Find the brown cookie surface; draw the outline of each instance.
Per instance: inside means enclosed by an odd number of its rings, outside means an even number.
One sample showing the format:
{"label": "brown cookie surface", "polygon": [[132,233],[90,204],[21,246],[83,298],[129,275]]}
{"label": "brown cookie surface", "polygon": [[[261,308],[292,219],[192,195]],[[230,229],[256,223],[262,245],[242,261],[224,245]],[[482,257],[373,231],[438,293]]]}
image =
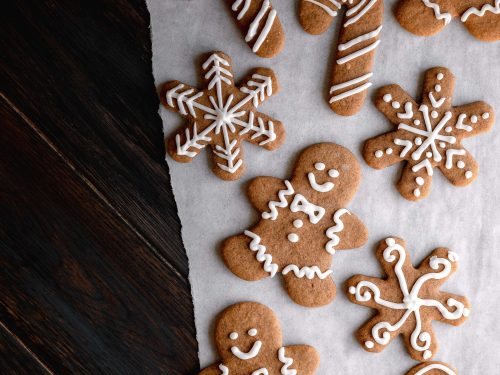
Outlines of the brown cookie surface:
{"label": "brown cookie surface", "polygon": [[462,140],[490,130],[494,123],[494,110],[485,102],[476,102],[456,107],[451,106],[455,78],[447,68],[437,67],[426,71],[424,79],[422,98],[420,105],[398,85],[383,86],[376,94],[375,105],[398,130],[372,138],[365,142],[363,150],[363,157],[372,168],[381,169],[402,161],[405,165],[397,187],[401,195],[408,200],[417,201],[427,196],[430,191],[430,185],[435,167],[439,169],[451,183],[457,186],[466,186],[474,181],[478,173],[479,166],[472,156],[462,145]]}
{"label": "brown cookie surface", "polygon": [[330,143],[321,143],[309,147],[301,153],[294,167],[292,178],[287,181],[272,177],[257,177],[248,186],[248,196],[252,204],[261,214],[261,219],[256,225],[242,234],[228,238],[222,245],[222,256],[225,263],[234,274],[243,279],[251,281],[257,280],[280,273],[284,276],[285,287],[292,300],[301,305],[311,307],[321,306],[329,303],[334,299],[336,290],[330,268],[334,251],[360,247],[367,241],[367,230],[362,222],[345,207],[353,198],[357,190],[361,177],[359,164],[353,154],[344,147]]}
{"label": "brown cookie surface", "polygon": [[271,96],[277,93],[279,88],[277,78],[272,70],[264,68],[257,68],[251,71],[239,86],[235,86],[233,76],[230,57],[221,52],[215,51],[204,56],[202,67],[202,77],[207,89],[203,91],[177,81],[171,81],[164,84],[160,95],[161,103],[168,109],[178,113],[186,119],[187,123],[182,129],[170,137],[167,143],[167,151],[175,161],[190,162],[209,144],[212,150],[213,165],[212,170],[220,178],[226,180],[236,180],[244,173],[242,141],[247,141],[271,151],[277,148],[285,141],[285,131],[281,122],[263,113],[257,111],[257,107]]}
{"label": "brown cookie surface", "polygon": [[453,368],[447,364],[442,362],[431,361],[431,362],[422,363],[414,367],[405,374],[407,375],[458,375],[458,372]]}
{"label": "brown cookie surface", "polygon": [[322,0],[300,0],[299,7],[299,19],[304,30],[312,34],[319,34],[324,32],[331,24],[342,6],[346,5],[346,11],[343,17],[334,63],[330,80],[330,88],[328,96],[328,102],[332,110],[338,114],[348,116],[356,114],[360,109],[366,98],[368,88],[373,84],[369,81],[373,75],[372,71],[375,51],[379,44],[379,36],[382,29],[383,11],[383,0],[356,0],[352,1]]}
{"label": "brown cookie surface", "polygon": [[218,353],[221,358],[221,362],[212,365],[202,370],[199,375],[227,375],[231,374],[242,375],[269,375],[273,374],[292,375],[298,374],[311,375],[315,373],[320,361],[319,354],[313,347],[306,345],[282,346],[282,338],[280,324],[272,310],[261,304],[254,302],[241,302],[227,308],[219,315],[215,329],[215,342]]}
{"label": "brown cookie surface", "polygon": [[395,16],[399,23],[407,30],[415,35],[426,36],[434,35],[440,31],[456,17],[462,22],[470,33],[476,38],[483,41],[493,41],[500,40],[500,0],[401,0],[394,9]]}
{"label": "brown cookie surface", "polygon": [[225,0],[229,7],[236,23],[242,32],[245,40],[254,53],[261,57],[269,58],[278,54],[283,48],[285,41],[285,35],[280,21],[276,11],[269,0]]}
{"label": "brown cookie surface", "polygon": [[416,269],[411,262],[409,253],[406,249],[404,240],[397,238],[388,238],[381,242],[376,250],[376,257],[387,277],[383,279],[361,275],[354,276],[346,282],[345,291],[349,299],[356,304],[376,309],[377,313],[357,331],[357,340],[365,350],[372,352],[381,352],[397,335],[402,335],[407,351],[413,359],[420,361],[430,360],[438,350],[436,337],[431,324],[433,320],[457,326],[466,320],[470,312],[470,305],[466,297],[440,291],[440,287],[457,269],[458,258],[457,254],[445,248],[436,248]]}

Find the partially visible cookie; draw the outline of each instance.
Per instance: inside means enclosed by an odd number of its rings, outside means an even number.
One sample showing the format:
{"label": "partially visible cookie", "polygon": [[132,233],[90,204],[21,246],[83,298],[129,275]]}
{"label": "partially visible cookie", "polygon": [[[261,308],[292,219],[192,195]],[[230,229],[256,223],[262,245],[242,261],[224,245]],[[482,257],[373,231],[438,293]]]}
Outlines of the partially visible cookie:
{"label": "partially visible cookie", "polygon": [[434,35],[443,29],[453,18],[458,17],[470,33],[476,38],[483,41],[493,41],[500,40],[500,0],[400,0],[397,4],[394,11],[396,19],[404,28],[415,35],[424,36]]}
{"label": "partially visible cookie", "polygon": [[226,1],[237,24],[244,35],[245,40],[254,53],[261,57],[269,58],[275,56],[282,50],[285,40],[285,35],[280,21],[276,11],[269,0],[226,0]]}
{"label": "partially visible cookie", "polygon": [[270,375],[274,374],[291,375],[313,375],[319,366],[320,358],[318,352],[313,347],[306,345],[282,346],[282,338],[280,324],[272,310],[261,304],[254,302],[241,302],[227,308],[219,315],[215,329],[215,342],[221,361],[202,370],[199,375]]}
{"label": "partially visible cookie", "polygon": [[410,261],[410,255],[406,248],[404,240],[397,238],[388,238],[381,242],[376,250],[376,257],[387,277],[383,279],[361,275],[352,276],[346,283],[345,292],[352,303],[377,309],[377,314],[365,323],[357,332],[358,343],[366,350],[372,352],[381,352],[397,335],[402,335],[405,345],[410,356],[417,361],[428,361],[435,355],[438,349],[436,337],[431,323],[435,320],[452,325],[457,326],[465,322],[470,313],[470,305],[466,297],[440,291],[441,286],[458,268],[458,255],[446,248],[437,248],[415,268]]}
{"label": "partially visible cookie", "polygon": [[379,89],[375,98],[375,104],[397,130],[366,140],[363,150],[363,157],[372,168],[381,169],[402,161],[405,165],[397,187],[401,195],[408,200],[416,201],[425,198],[429,193],[434,169],[438,168],[452,184],[458,186],[466,186],[473,182],[477,176],[479,167],[473,156],[461,145],[463,140],[487,131],[492,128],[495,118],[493,108],[485,102],[479,101],[456,107],[452,107],[452,100],[455,78],[447,68],[437,67],[426,71],[424,79],[422,98],[418,103],[398,85],[389,85]]}
{"label": "partially visible cookie", "polygon": [[407,375],[458,375],[458,372],[447,364],[442,362],[437,362],[428,362],[422,363],[414,367],[405,374]]}
{"label": "partially visible cookie", "polygon": [[225,263],[233,273],[244,280],[253,281],[281,273],[284,278],[284,285],[291,298],[298,304],[309,307],[323,306],[331,302],[336,295],[336,287],[331,276],[332,272],[330,268],[334,251],[361,247],[367,241],[367,229],[358,217],[345,208],[355,195],[361,178],[360,167],[354,155],[344,147],[330,143],[321,143],[309,147],[302,152],[295,164],[292,177],[286,180],[265,176],[255,178],[249,185],[248,196],[252,204],[261,214],[261,218],[257,224],[242,234],[228,238],[222,245],[222,256]]}

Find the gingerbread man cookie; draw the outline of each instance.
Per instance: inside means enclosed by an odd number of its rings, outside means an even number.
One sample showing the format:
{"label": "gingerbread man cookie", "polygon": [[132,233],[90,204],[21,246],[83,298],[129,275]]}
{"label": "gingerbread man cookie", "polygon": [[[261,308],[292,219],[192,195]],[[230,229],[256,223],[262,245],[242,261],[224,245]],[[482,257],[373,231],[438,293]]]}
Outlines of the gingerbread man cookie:
{"label": "gingerbread man cookie", "polygon": [[297,303],[304,306],[312,307],[326,305],[334,299],[336,291],[330,268],[334,251],[361,247],[367,241],[367,230],[361,221],[345,207],[354,197],[360,181],[360,167],[354,155],[344,147],[329,142],[311,146],[302,152],[295,165],[292,178],[287,180],[271,177],[256,177],[249,185],[248,196],[252,204],[261,214],[261,220],[252,228],[239,235],[227,239],[222,246],[222,255],[225,263],[234,274],[243,279],[252,281],[282,273],[288,294]]}
{"label": "gingerbread man cookie", "polygon": [[269,0],[225,0],[230,8],[237,24],[245,36],[245,40],[254,53],[261,57],[269,58],[278,54],[282,49],[284,45],[285,37],[282,26],[276,11]]}
{"label": "gingerbread man cookie", "polygon": [[442,284],[457,270],[458,255],[445,248],[437,248],[415,269],[411,263],[409,253],[405,248],[404,240],[397,238],[388,238],[381,242],[376,250],[376,256],[388,278],[382,279],[357,274],[346,282],[346,293],[351,302],[376,309],[378,313],[357,331],[357,339],[364,349],[371,352],[380,352],[398,335],[402,335],[408,352],[412,358],[419,361],[431,359],[438,350],[435,335],[431,324],[433,320],[457,326],[466,320],[470,312],[470,305],[465,297],[439,291]]}
{"label": "gingerbread man cookie", "polygon": [[226,180],[237,180],[244,172],[241,142],[245,140],[269,150],[275,149],[283,143],[285,136],[284,128],[281,122],[257,111],[257,107],[264,101],[278,91],[278,84],[274,71],[264,68],[258,68],[253,70],[238,88],[234,83],[230,57],[221,52],[212,52],[206,56],[202,65],[204,83],[208,86],[203,92],[178,81],[170,81],[163,85],[160,96],[162,104],[168,109],[177,112],[187,120],[187,125],[170,138],[167,144],[167,150],[174,160],[181,162],[190,162],[205,146],[210,145],[212,149],[214,162],[212,170],[219,177]]}
{"label": "gingerbread man cookie", "polygon": [[458,372],[445,363],[441,362],[427,362],[418,365],[409,370],[406,375],[458,375]]}
{"label": "gingerbread man cookie", "polygon": [[500,0],[401,0],[397,5],[395,9],[395,15],[397,20],[405,29],[414,34],[421,36],[428,36],[436,34],[444,28],[453,18],[458,17],[472,35],[476,38],[483,41],[493,41],[500,40]]}
{"label": "gingerbread man cookie", "polygon": [[363,154],[365,160],[372,168],[381,169],[401,161],[405,161],[405,166],[397,187],[401,195],[408,200],[416,201],[428,196],[434,168],[438,168],[453,185],[466,186],[475,180],[478,172],[478,165],[471,154],[462,146],[463,139],[488,131],[494,124],[494,113],[492,107],[483,102],[476,102],[457,107],[452,107],[452,98],[454,86],[454,76],[447,68],[437,67],[428,70],[425,74],[421,104],[417,104],[400,86],[392,85],[383,87],[376,93],[375,106],[396,126],[397,130],[368,140],[364,145]]}
{"label": "gingerbread man cookie", "polygon": [[253,302],[243,302],[228,307],[221,313],[216,323],[215,332],[215,341],[217,350],[221,358],[221,362],[212,365],[202,370],[199,375],[271,375],[275,374],[290,375],[313,375],[319,365],[320,358],[318,353],[313,347],[305,345],[282,346],[282,340],[280,324],[272,310],[261,304]]}
{"label": "gingerbread man cookie", "polygon": [[372,84],[369,80],[373,75],[372,71],[375,51],[379,44],[379,35],[382,29],[383,11],[383,0],[300,0],[299,11],[300,22],[306,32],[313,34],[320,34],[327,30],[343,5],[347,8],[342,20],[343,24],[340,31],[337,50],[335,56],[335,63],[332,70],[328,100],[331,109],[338,114],[348,116],[356,114],[360,109],[364,102],[367,94],[367,90]]}

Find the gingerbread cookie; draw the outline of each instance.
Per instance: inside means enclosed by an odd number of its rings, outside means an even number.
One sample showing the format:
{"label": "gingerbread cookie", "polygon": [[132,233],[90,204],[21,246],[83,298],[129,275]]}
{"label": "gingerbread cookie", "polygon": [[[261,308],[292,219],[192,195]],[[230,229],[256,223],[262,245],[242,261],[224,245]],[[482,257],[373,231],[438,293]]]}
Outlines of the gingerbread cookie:
{"label": "gingerbread cookie", "polygon": [[287,180],[271,177],[256,177],[249,185],[248,196],[252,204],[261,214],[261,220],[252,228],[239,235],[227,239],[222,245],[222,255],[225,263],[234,274],[243,279],[250,281],[258,280],[268,276],[274,277],[278,272],[283,274],[286,289],[291,298],[300,305],[311,307],[326,305],[334,299],[336,291],[330,268],[334,251],[361,247],[367,241],[367,230],[361,221],[344,206],[353,199],[360,181],[360,167],[354,155],[344,147],[330,143],[312,145],[302,152],[295,165],[292,178]]}
{"label": "gingerbread cookie", "polygon": [[425,375],[423,374],[430,375],[458,375],[458,372],[445,363],[441,362],[425,362],[427,363],[422,363],[408,371],[406,375]]}
{"label": "gingerbread cookie", "polygon": [[305,345],[282,346],[282,340],[280,324],[272,310],[261,304],[253,302],[244,302],[235,304],[225,309],[220,315],[216,323],[215,332],[215,341],[217,350],[221,358],[221,362],[210,366],[201,371],[199,375],[271,375],[275,374],[290,375],[311,375],[315,373],[320,361],[319,354],[313,347]]}
{"label": "gingerbread cookie", "polygon": [[204,83],[208,86],[203,92],[178,81],[170,81],[163,85],[160,96],[162,104],[168,109],[180,113],[187,121],[187,125],[170,138],[167,144],[167,150],[174,160],[181,162],[190,162],[205,146],[210,145],[212,149],[214,162],[212,170],[220,178],[226,180],[235,180],[241,177],[244,171],[241,142],[245,140],[268,150],[276,149],[284,142],[285,132],[282,123],[258,111],[256,107],[278,91],[278,83],[274,71],[264,68],[257,68],[251,71],[247,78],[237,88],[234,84],[230,57],[221,52],[212,52],[206,56],[202,65]]}
{"label": "gingerbread cookie", "polygon": [[439,67],[426,70],[421,104],[417,104],[400,86],[394,85],[385,86],[378,90],[375,101],[377,107],[398,130],[372,138],[364,144],[363,157],[372,168],[381,169],[401,161],[406,161],[405,166],[397,187],[401,195],[408,200],[416,201],[428,196],[434,168],[437,167],[451,183],[457,186],[466,186],[476,179],[479,166],[472,156],[462,145],[463,139],[488,131],[494,124],[494,113],[492,107],[483,102],[475,102],[457,107],[451,107],[454,84],[454,77],[448,69]]}
{"label": "gingerbread cookie", "polygon": [[466,320],[470,312],[470,305],[465,297],[439,291],[442,284],[457,270],[458,255],[445,248],[437,248],[428,257],[424,259],[418,268],[413,268],[404,240],[397,238],[389,238],[380,242],[375,254],[388,278],[382,279],[357,274],[346,282],[346,293],[351,302],[376,309],[378,313],[357,331],[357,339],[364,349],[371,352],[380,352],[398,335],[402,335],[408,352],[412,358],[419,361],[431,359],[437,351],[437,343],[431,323],[435,320],[457,326]]}
{"label": "gingerbread cookie", "polygon": [[230,8],[237,24],[245,36],[245,40],[254,53],[261,57],[269,58],[278,54],[282,49],[284,45],[285,37],[280,21],[275,10],[269,0],[225,0]]}
{"label": "gingerbread cookie", "polygon": [[493,41],[500,40],[500,0],[400,0],[395,9],[395,15],[397,20],[405,29],[414,34],[421,36],[428,36],[436,34],[444,28],[454,17],[458,17],[472,35],[476,38],[483,41]]}
{"label": "gingerbread cookie", "polygon": [[346,116],[354,115],[359,111],[365,100],[367,94],[367,90],[372,84],[369,80],[373,75],[372,71],[375,51],[380,42],[379,37],[382,28],[383,12],[383,0],[300,0],[299,11],[300,22],[306,32],[313,34],[320,34],[326,31],[342,6],[346,5],[346,11],[343,17],[334,64],[332,70],[328,100],[331,109],[338,114]]}

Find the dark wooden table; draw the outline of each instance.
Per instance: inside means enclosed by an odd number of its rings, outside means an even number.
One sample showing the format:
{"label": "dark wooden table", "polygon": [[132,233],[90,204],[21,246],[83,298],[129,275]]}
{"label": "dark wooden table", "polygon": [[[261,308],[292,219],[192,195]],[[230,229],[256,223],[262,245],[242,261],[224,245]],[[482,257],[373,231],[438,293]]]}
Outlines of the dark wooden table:
{"label": "dark wooden table", "polygon": [[157,113],[158,103],[151,71],[151,50],[148,12],[145,4],[138,0],[49,0],[12,0],[2,3],[0,14],[1,43],[0,56],[0,119],[0,373],[5,374],[144,374],[193,374],[199,369],[186,257],[180,235],[180,225],[165,163],[161,121]]}

